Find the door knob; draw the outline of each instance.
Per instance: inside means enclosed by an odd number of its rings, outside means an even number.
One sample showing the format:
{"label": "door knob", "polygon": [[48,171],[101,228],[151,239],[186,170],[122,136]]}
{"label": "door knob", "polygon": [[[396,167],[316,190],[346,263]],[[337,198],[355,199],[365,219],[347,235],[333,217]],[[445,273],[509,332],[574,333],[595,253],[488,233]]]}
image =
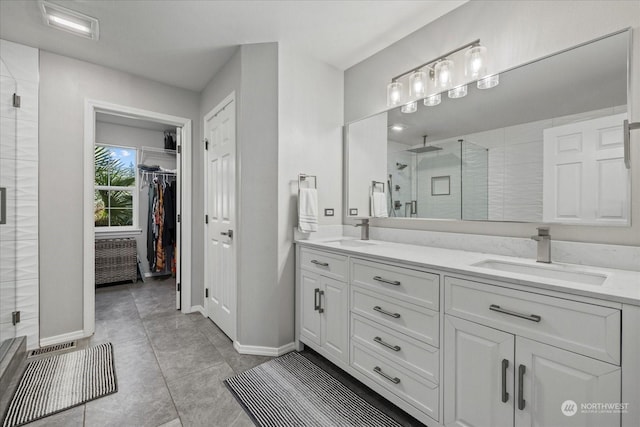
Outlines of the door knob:
{"label": "door knob", "polygon": [[231,240],[233,237],[233,230],[229,230],[226,232],[221,232],[220,234],[223,236],[228,236]]}

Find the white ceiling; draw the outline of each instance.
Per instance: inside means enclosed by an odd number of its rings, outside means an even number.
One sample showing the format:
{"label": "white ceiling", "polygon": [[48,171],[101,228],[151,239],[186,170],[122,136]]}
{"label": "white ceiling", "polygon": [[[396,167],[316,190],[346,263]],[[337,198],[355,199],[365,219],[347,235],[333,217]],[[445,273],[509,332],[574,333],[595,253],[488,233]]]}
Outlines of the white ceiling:
{"label": "white ceiling", "polygon": [[431,1],[380,0],[372,1],[267,1],[119,0],[57,0],[53,2],[97,18],[100,23],[100,41],[85,39],[45,26],[35,0],[1,0],[0,5],[0,38],[121,70],[172,85],[196,91],[202,90],[214,74],[230,59],[238,45],[274,41],[304,52],[339,69],[346,69],[466,2],[461,0]]}

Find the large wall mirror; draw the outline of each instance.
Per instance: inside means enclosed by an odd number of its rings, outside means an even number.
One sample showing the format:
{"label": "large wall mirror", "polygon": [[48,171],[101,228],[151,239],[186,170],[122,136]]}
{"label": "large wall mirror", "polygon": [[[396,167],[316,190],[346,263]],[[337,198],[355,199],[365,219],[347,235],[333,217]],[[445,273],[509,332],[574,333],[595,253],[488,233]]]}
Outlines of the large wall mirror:
{"label": "large wall mirror", "polygon": [[402,113],[399,107],[350,124],[346,130],[346,215],[353,217],[405,217],[470,220],[563,223],[597,225],[630,225],[630,173],[624,162],[623,125],[628,109],[628,66],[631,37],[630,30],[625,30],[518,67],[499,73],[499,85],[489,90],[478,89],[475,84],[469,84],[467,97],[450,99],[444,91],[440,105],[426,106],[420,101],[416,113]]}

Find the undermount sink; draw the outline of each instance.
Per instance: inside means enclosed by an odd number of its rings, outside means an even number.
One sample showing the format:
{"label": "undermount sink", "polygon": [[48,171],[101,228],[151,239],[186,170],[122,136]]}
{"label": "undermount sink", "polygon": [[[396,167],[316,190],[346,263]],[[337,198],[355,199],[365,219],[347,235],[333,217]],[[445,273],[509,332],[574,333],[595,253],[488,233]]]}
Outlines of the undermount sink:
{"label": "undermount sink", "polygon": [[473,264],[472,266],[506,272],[529,275],[540,278],[554,279],[589,285],[602,285],[607,279],[607,274],[586,271],[570,266],[554,264],[548,265],[533,265],[502,261],[489,259]]}
{"label": "undermount sink", "polygon": [[331,244],[335,244],[340,246],[353,247],[359,247],[372,246],[377,244],[378,243],[367,241],[362,240],[346,239],[340,239],[342,240],[330,241],[325,243]]}

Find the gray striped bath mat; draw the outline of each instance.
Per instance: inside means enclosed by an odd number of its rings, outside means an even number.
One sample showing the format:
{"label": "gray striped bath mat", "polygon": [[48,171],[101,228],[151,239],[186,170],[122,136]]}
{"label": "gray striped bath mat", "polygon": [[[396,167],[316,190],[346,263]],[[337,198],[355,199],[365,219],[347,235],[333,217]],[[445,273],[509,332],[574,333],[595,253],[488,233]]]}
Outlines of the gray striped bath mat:
{"label": "gray striped bath mat", "polygon": [[13,427],[22,425],[115,392],[117,391],[117,385],[113,357],[113,348],[111,343],[106,343],[97,346],[73,352],[48,357],[32,361],[28,364],[9,406],[2,427]]}
{"label": "gray striped bath mat", "polygon": [[226,380],[226,384],[258,426],[265,427],[283,427],[287,426],[304,427],[315,426],[319,427],[336,426],[401,427],[398,423],[374,407],[315,364],[297,352],[293,352],[269,361]]}

